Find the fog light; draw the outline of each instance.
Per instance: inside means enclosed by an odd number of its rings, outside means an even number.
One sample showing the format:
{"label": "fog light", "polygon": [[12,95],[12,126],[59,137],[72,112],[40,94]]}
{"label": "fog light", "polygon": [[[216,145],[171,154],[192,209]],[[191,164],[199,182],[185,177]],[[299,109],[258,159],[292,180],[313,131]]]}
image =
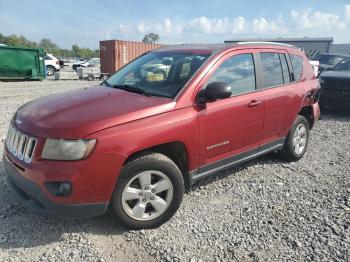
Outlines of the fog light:
{"label": "fog light", "polygon": [[71,192],[71,184],[67,182],[64,182],[60,184],[59,190],[59,194],[63,196],[66,196],[70,194]]}
{"label": "fog light", "polygon": [[45,185],[47,189],[52,195],[57,196],[67,196],[71,194],[72,190],[72,184],[69,182],[46,182]]}

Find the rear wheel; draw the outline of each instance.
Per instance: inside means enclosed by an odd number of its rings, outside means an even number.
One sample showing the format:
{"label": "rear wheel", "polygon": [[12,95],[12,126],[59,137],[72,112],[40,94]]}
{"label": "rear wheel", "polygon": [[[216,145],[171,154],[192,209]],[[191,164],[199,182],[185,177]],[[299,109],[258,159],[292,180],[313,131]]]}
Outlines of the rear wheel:
{"label": "rear wheel", "polygon": [[89,81],[93,81],[95,79],[93,75],[89,75],[88,78]]}
{"label": "rear wheel", "polygon": [[49,76],[53,76],[55,74],[56,70],[53,66],[49,65],[47,67],[47,75]]}
{"label": "rear wheel", "polygon": [[133,229],[150,228],[158,226],[171,218],[175,213],[181,204],[184,192],[184,183],[182,175],[176,164],[170,158],[158,153],[150,153],[127,163],[122,170],[112,197],[112,211],[119,220],[128,227]]}
{"label": "rear wheel", "polygon": [[292,162],[296,161],[302,158],[306,151],[308,145],[309,137],[309,125],[307,119],[304,117],[299,115],[294,122],[292,127],[287,137],[282,150],[278,152],[281,157],[286,160]]}

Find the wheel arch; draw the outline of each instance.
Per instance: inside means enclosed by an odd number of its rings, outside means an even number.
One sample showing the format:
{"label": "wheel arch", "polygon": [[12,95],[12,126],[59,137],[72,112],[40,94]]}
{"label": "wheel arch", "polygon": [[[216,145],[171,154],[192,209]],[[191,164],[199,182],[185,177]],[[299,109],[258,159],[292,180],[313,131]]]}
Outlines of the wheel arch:
{"label": "wheel arch", "polygon": [[309,125],[310,131],[313,128],[315,120],[314,122],[314,120],[313,107],[311,105],[307,105],[307,106],[302,107],[299,113],[297,114],[303,116],[307,119]]}
{"label": "wheel arch", "polygon": [[181,172],[183,176],[185,184],[186,189],[190,188],[189,165],[188,151],[186,146],[183,142],[177,141],[173,141],[165,143],[156,145],[136,151],[129,155],[124,162],[123,166],[129,162],[144,155],[149,154],[155,152],[162,154],[168,157],[177,165]]}

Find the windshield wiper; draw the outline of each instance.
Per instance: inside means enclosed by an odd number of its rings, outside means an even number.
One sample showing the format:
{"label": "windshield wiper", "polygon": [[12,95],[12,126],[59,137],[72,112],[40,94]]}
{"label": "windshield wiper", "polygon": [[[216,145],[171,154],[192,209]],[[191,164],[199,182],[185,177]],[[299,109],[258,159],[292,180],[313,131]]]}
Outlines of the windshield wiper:
{"label": "windshield wiper", "polygon": [[125,85],[111,85],[111,87],[125,90],[131,92],[140,94],[148,96],[152,95],[150,94],[143,89],[135,86]]}
{"label": "windshield wiper", "polygon": [[105,80],[103,80],[101,84],[101,85],[105,85],[109,87],[111,87],[111,85]]}

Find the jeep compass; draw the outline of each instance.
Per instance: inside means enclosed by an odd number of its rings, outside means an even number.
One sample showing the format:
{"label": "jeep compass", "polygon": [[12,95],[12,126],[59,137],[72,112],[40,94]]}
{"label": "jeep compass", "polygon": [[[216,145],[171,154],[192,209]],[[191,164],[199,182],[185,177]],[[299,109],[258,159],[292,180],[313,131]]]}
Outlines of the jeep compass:
{"label": "jeep compass", "polygon": [[108,209],[120,222],[133,229],[156,227],[171,218],[180,206],[185,189],[200,179],[213,175],[221,170],[270,152],[275,152],[287,161],[296,161],[303,157],[308,145],[310,130],[319,118],[318,94],[319,84],[305,55],[302,51],[292,46],[274,43],[242,43],[233,44],[189,45],[171,46],[151,51],[139,57],[125,66],[99,85],[44,97],[30,102],[20,107],[12,118],[5,142],[4,161],[10,186],[23,204],[44,214],[68,217],[83,217],[103,215]]}

